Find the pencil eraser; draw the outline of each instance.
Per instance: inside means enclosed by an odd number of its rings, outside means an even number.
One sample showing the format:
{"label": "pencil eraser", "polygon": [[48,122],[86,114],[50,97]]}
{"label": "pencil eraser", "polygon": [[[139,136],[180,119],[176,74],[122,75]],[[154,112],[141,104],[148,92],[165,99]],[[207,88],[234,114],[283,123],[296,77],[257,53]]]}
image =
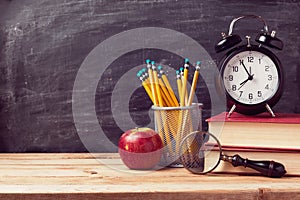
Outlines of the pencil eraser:
{"label": "pencil eraser", "polygon": [[151,64],[154,65],[155,63],[155,61],[151,61]]}
{"label": "pencil eraser", "polygon": [[137,77],[140,77],[141,76],[141,72],[140,70],[137,74]]}
{"label": "pencil eraser", "polygon": [[182,67],[180,67],[180,71],[183,71],[185,69]]}
{"label": "pencil eraser", "polygon": [[180,71],[178,70],[176,70],[176,74],[179,75],[180,73]]}
{"label": "pencil eraser", "polygon": [[149,59],[148,59],[146,60],[146,64],[148,64],[152,61]]}
{"label": "pencil eraser", "polygon": [[197,61],[196,65],[200,65],[201,63],[201,61]]}
{"label": "pencil eraser", "polygon": [[156,67],[158,68],[156,69],[161,70],[162,68],[162,66],[160,65]]}
{"label": "pencil eraser", "polygon": [[186,64],[190,61],[189,60],[188,58],[185,58],[185,62]]}

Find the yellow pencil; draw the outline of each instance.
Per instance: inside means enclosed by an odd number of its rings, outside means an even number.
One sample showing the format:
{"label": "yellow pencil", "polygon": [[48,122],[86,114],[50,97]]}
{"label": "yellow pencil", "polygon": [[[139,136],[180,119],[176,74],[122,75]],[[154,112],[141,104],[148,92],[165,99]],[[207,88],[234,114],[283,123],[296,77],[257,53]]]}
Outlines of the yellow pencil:
{"label": "yellow pencil", "polygon": [[[160,88],[162,100],[163,102],[163,106],[170,106],[171,102],[169,101],[168,100],[163,91],[162,93],[162,90],[164,90],[164,87],[161,86],[164,85],[162,81],[161,83],[162,80],[160,80],[160,75],[159,73],[157,74],[158,78],[158,84],[160,85],[161,89]],[[143,73],[143,80],[145,80],[141,83],[144,84],[150,89],[151,92],[151,90],[150,83],[148,74],[146,69],[145,68],[140,71]],[[152,97],[152,94],[151,95]]]}
{"label": "yellow pencil", "polygon": [[[187,119],[191,119],[189,110],[187,109],[188,110],[184,110],[180,111],[179,118],[180,126],[178,127],[178,131],[179,135],[177,141],[176,150],[178,153],[179,149],[179,145],[183,137],[188,133],[187,129],[188,127],[192,127],[191,123],[193,122]],[[188,102],[188,98],[186,97],[188,96],[187,87],[188,74],[189,66],[189,60],[187,59],[185,59],[184,69],[181,68],[181,71],[183,71],[183,75],[181,76],[182,82],[182,89],[180,101],[180,106],[182,107],[186,106]],[[186,123],[189,121],[189,124]]]}
{"label": "yellow pencil", "polygon": [[183,74],[182,81],[182,96],[180,100],[180,104],[181,106],[185,106],[186,105],[187,89],[188,72],[189,68],[189,61],[186,57],[185,61]]}
{"label": "yellow pencil", "polygon": [[192,104],[192,103],[194,96],[197,83],[200,72],[200,66],[201,62],[199,61],[198,61],[195,68],[197,69],[195,70],[193,79],[191,88],[189,97],[188,102],[188,104],[186,105],[191,106]]}
{"label": "yellow pencil", "polygon": [[[176,71],[177,87],[178,91],[179,99],[182,99],[182,82],[181,77],[182,77],[180,73],[182,72],[179,70]],[[178,128],[177,133],[179,133],[181,132],[181,129],[180,128],[182,124],[181,125],[182,119],[182,110],[180,110],[178,116],[179,117],[178,120]],[[181,134],[177,134],[179,135]]]}
{"label": "yellow pencil", "polygon": [[[170,119],[174,119],[173,112],[171,111],[164,111],[164,115],[168,117],[164,118],[166,119],[165,124],[170,132],[171,135],[173,139],[175,135],[176,137],[177,131],[177,125],[178,127],[177,121],[169,120]],[[160,87],[161,87],[161,92],[163,99],[163,100],[167,107],[175,107],[175,105],[173,101],[172,100],[171,96],[170,96],[168,91],[161,77],[161,76],[160,72],[158,75]]]}
{"label": "yellow pencil", "polygon": [[142,84],[142,85],[147,93],[153,104],[153,102],[154,102],[152,94],[151,89],[147,83],[146,84],[145,78],[147,77],[143,76],[143,71],[141,70],[137,73],[137,77],[141,80]]}
{"label": "yellow pencil", "polygon": [[179,70],[176,70],[176,76],[177,74],[176,79],[178,92],[179,98],[180,100],[182,96],[182,84],[180,72]]}
{"label": "yellow pencil", "polygon": [[[167,121],[166,114],[160,111],[157,111],[156,113],[157,115],[157,119],[156,117],[158,127],[160,131],[159,132],[164,141],[166,141],[166,143],[164,144],[168,145],[170,153],[172,150],[172,143],[170,135],[169,127],[167,123]],[[156,100],[156,106],[163,107],[163,100],[161,94],[160,87],[158,83],[158,78],[154,60],[151,63],[151,70],[152,74],[151,76],[148,69],[150,84],[151,82],[151,77],[152,75],[152,85],[154,86],[153,89],[155,90]]]}
{"label": "yellow pencil", "polygon": [[151,63],[153,74],[155,88],[157,96],[158,101],[158,105],[162,107],[164,106],[163,103],[162,95],[161,92],[159,83],[158,76],[156,68],[155,63],[153,60]]}
{"label": "yellow pencil", "polygon": [[144,88],[152,102],[153,104],[154,101],[151,90],[152,89],[148,86],[150,85],[147,85],[143,80],[142,84]]}
{"label": "yellow pencil", "polygon": [[[182,83],[180,84],[183,85],[184,80],[183,76],[184,78],[184,67],[180,67],[180,79]],[[181,88],[181,95],[182,93],[182,86]]]}
{"label": "yellow pencil", "polygon": [[[149,81],[150,86],[152,94],[153,100],[153,102],[154,106],[158,106],[158,101],[156,91],[154,80],[153,73],[152,69],[151,62],[148,58],[146,61],[148,71]],[[169,138],[166,138],[165,134],[163,134],[162,119],[162,115],[161,117],[160,111],[156,111],[155,119],[157,123],[157,131],[162,139],[164,141],[165,141],[169,142]]]}
{"label": "yellow pencil", "polygon": [[159,74],[158,77],[159,84],[161,88],[161,91],[163,92],[161,92],[163,99],[167,104],[165,106],[169,107],[173,107],[174,105],[174,104],[171,97],[170,97],[168,92],[164,84],[162,79],[161,78]]}
{"label": "yellow pencil", "polygon": [[151,90],[151,86],[149,78],[149,73],[148,75],[147,69],[144,68],[143,70],[144,76],[144,80],[145,84],[147,84],[150,89],[151,93],[152,91]]}
{"label": "yellow pencil", "polygon": [[155,107],[156,106],[158,106],[158,101],[156,92],[154,80],[153,75],[152,67],[150,63],[151,62],[148,58],[146,61],[146,62],[148,70],[149,79],[151,88],[152,95]]}
{"label": "yellow pencil", "polygon": [[157,69],[158,69],[162,80],[166,88],[169,98],[171,98],[172,103],[173,102],[172,106],[176,107],[180,105],[179,104],[175,94],[166,75],[166,74],[162,68],[162,66],[158,66]]}
{"label": "yellow pencil", "polygon": [[[187,106],[191,106],[192,104],[195,93],[195,91],[198,79],[200,72],[200,67],[201,63],[199,60],[196,64],[196,70],[195,70],[193,79],[190,93],[188,101]],[[185,116],[183,117],[182,130],[182,131],[186,131],[189,130],[190,132],[194,130],[193,129],[192,116],[190,112],[187,112]],[[195,146],[192,146],[192,149],[195,149]]]}

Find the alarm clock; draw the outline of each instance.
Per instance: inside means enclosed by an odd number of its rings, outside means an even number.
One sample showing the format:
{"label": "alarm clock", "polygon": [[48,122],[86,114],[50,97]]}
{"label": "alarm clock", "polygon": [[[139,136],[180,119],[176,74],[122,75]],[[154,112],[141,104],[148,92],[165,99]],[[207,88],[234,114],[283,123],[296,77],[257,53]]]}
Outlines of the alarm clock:
{"label": "alarm clock", "polygon": [[[215,45],[215,51],[218,53],[227,50],[226,54],[223,57],[218,64],[220,71],[219,83],[226,93],[227,105],[229,110],[228,117],[234,112],[249,115],[253,115],[268,111],[272,117],[276,117],[271,108],[278,102],[283,92],[284,76],[282,64],[276,55],[265,47],[281,50],[283,49],[283,42],[275,36],[277,32],[273,31],[269,33],[267,25],[265,21],[262,17],[254,15],[246,15],[234,19],[230,24],[228,34],[222,33],[222,40]],[[240,36],[232,34],[235,22],[245,18],[256,18],[264,24],[263,31],[255,38],[256,44],[252,44],[251,37],[249,36],[245,36],[246,44],[238,46],[236,45],[243,41]]]}

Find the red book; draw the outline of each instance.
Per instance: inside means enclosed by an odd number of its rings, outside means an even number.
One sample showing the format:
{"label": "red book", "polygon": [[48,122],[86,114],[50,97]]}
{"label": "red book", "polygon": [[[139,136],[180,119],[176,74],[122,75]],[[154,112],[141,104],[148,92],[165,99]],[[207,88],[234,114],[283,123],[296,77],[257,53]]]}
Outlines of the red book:
{"label": "red book", "polygon": [[264,148],[270,150],[296,150],[296,151],[300,150],[300,114],[276,113],[276,117],[271,117],[269,113],[263,113],[258,115],[252,116],[248,116],[236,113],[234,113],[228,118],[226,112],[217,115],[212,117],[206,120],[208,123],[209,131],[215,135],[220,139],[221,144],[225,146],[229,146],[247,148]]}
{"label": "red book", "polygon": [[270,113],[264,113],[253,116],[250,116],[237,113],[233,113],[229,118],[227,112],[224,112],[220,114],[207,119],[207,122],[214,121],[221,121],[236,122],[240,122],[259,123],[274,123],[293,124],[300,124],[300,114],[284,113],[276,113],[276,117],[271,117]]}

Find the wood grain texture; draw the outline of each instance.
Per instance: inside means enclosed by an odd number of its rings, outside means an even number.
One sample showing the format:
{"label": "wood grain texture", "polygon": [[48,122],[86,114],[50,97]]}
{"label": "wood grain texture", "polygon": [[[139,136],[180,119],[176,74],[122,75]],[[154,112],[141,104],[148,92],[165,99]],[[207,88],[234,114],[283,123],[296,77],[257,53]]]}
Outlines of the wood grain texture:
{"label": "wood grain texture", "polygon": [[11,154],[0,154],[0,199],[10,200],[15,199],[83,199],[173,199],[242,199],[265,199],[284,198],[295,199],[299,198],[300,192],[300,177],[285,177],[278,179],[274,179],[256,176],[239,176],[232,174],[214,174],[202,176],[192,174],[182,168],[168,168],[155,171],[137,171],[127,169],[122,163],[117,154]]}
{"label": "wood grain texture", "polygon": [[[0,6],[0,152],[86,152],[85,148],[77,134],[72,115],[72,94],[75,79],[81,64],[94,47],[106,39],[123,31],[143,27],[162,27],[182,32],[200,43],[217,62],[219,56],[214,51],[214,45],[219,39],[220,32],[227,31],[230,22],[233,18],[243,14],[252,14],[261,15],[268,23],[271,30],[276,30],[279,38],[283,40],[285,45],[284,50],[275,52],[281,60],[286,72],[286,84],[284,94],[274,110],[278,112],[299,113],[300,88],[299,51],[300,5],[299,1],[289,0],[264,1],[216,0],[201,1],[195,0],[175,1],[169,0],[127,1],[105,0],[101,1],[93,0],[70,0],[66,1],[50,0],[1,0]],[[111,107],[124,103],[121,99],[111,105],[111,97],[114,87],[122,75],[134,66],[140,65],[145,58],[149,57],[157,62],[177,68],[182,61],[179,57],[168,52],[144,49],[126,54],[122,56],[110,65],[99,79],[99,83],[95,97],[96,111],[99,123],[107,136],[115,145],[123,130],[119,128],[112,115]],[[151,103],[143,89],[139,87],[133,94],[128,106],[133,121],[139,126],[146,126],[150,121],[148,113]],[[204,119],[210,116],[211,103],[205,82],[200,78],[196,91],[197,96],[204,105],[203,116],[203,127],[207,128]],[[254,38],[262,27],[258,22],[251,20],[246,20],[236,25],[234,32],[243,36],[250,33]],[[99,144],[99,151],[108,151]],[[83,99],[86,91],[82,91]]]}

